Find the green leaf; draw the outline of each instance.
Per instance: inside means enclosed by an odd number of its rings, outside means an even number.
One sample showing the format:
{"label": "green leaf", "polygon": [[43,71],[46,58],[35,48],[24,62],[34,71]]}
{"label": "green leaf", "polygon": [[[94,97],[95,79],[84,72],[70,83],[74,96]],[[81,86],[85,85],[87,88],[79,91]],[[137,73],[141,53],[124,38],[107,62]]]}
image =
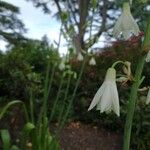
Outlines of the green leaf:
{"label": "green leaf", "polygon": [[29,122],[27,124],[26,122],[26,126],[25,124],[23,131],[23,134],[29,134],[35,127],[35,125]]}
{"label": "green leaf", "polygon": [[21,150],[15,145],[13,145],[10,150]]}
{"label": "green leaf", "polygon": [[60,146],[58,140],[55,138],[53,138],[50,143],[49,150],[60,150]]}
{"label": "green leaf", "polygon": [[2,111],[0,113],[0,119],[2,119],[2,118],[8,109],[13,105],[20,103],[21,103],[23,102],[19,100],[15,100],[10,102],[2,109]]}
{"label": "green leaf", "polygon": [[2,144],[3,150],[9,150],[10,148],[10,144],[11,146],[10,141],[10,135],[8,130],[2,129],[4,130],[1,130],[0,134],[1,132]]}

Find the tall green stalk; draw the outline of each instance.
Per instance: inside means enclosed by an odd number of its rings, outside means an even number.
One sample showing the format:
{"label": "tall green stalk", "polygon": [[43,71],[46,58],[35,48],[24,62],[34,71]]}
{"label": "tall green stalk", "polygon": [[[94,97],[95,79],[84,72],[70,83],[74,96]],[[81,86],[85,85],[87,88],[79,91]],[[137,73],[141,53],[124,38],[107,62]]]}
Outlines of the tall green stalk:
{"label": "tall green stalk", "polygon": [[67,99],[68,94],[70,85],[72,75],[70,73],[68,76],[67,86],[65,92],[65,94],[63,102],[59,115],[58,120],[58,124],[60,125],[63,114],[65,107],[65,103]]}
{"label": "tall green stalk", "polygon": [[64,78],[62,74],[61,79],[58,91],[56,99],[54,102],[51,113],[49,120],[49,124],[51,120],[52,121],[55,111],[58,101],[60,97],[61,92],[64,80]]}
{"label": "tall green stalk", "polygon": [[81,79],[84,69],[86,62],[87,55],[86,55],[82,64],[78,79],[77,80],[73,93],[68,106],[66,110],[66,113],[64,115],[61,123],[59,129],[60,131],[64,126],[66,121],[69,113],[72,105],[75,97],[76,95],[77,90],[79,86],[80,80],[81,82]]}
{"label": "tall green stalk", "polygon": [[[130,148],[130,142],[132,126],[133,118],[136,104],[138,91],[139,87],[141,83],[141,77],[145,61],[145,56],[140,56],[143,58],[139,58],[135,74],[135,81],[132,86],[131,91],[131,95],[130,93],[128,108],[126,120],[124,131],[124,137],[123,150],[129,150]],[[143,52],[145,49],[145,47],[150,46],[150,16],[149,16],[147,29],[142,48]]]}

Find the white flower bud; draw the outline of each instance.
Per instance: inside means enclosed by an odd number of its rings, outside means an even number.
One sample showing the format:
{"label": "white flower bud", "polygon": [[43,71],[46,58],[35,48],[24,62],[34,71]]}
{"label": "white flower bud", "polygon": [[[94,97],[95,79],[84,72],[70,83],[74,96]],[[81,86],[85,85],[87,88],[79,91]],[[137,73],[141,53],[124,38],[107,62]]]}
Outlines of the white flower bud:
{"label": "white flower bud", "polygon": [[82,54],[80,53],[78,53],[77,58],[78,61],[83,61],[84,58]]}
{"label": "white flower bud", "polygon": [[92,57],[89,62],[89,65],[93,66],[96,65],[96,62],[94,57]]}

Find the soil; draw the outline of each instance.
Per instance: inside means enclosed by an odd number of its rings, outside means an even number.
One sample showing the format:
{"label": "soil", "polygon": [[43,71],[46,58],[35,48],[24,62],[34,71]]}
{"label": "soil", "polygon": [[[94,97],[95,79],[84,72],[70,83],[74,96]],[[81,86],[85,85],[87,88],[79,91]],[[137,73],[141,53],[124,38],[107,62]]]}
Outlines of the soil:
{"label": "soil", "polygon": [[121,150],[122,144],[122,135],[118,133],[113,132],[109,132],[102,128],[99,128],[95,126],[86,125],[82,124],[79,122],[75,123],[71,123],[69,126],[62,130],[61,134],[60,135],[60,142],[62,150]]}
{"label": "soil", "polygon": [[[61,150],[121,150],[122,144],[122,134],[117,132],[112,132],[105,129],[104,128],[91,125],[84,124],[80,122],[71,122],[68,126],[63,129],[60,134],[60,140]],[[20,130],[22,129],[24,123],[23,118],[19,112],[21,111],[16,108],[12,110],[14,111],[12,112],[16,112],[15,115],[7,115],[10,117],[3,117],[5,118],[0,121],[0,129],[4,129],[4,128],[9,130],[11,134],[11,138],[14,139],[16,139]],[[56,131],[57,127],[57,125],[53,125],[55,124],[52,125],[55,131]],[[1,150],[1,141],[0,143],[0,150]]]}

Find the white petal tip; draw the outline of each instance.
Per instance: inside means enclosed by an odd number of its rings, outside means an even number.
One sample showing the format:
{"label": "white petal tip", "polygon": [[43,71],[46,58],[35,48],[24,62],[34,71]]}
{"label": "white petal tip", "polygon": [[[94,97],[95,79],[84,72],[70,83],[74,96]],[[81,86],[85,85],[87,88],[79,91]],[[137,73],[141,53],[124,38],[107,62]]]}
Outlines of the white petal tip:
{"label": "white petal tip", "polygon": [[120,114],[115,114],[119,117],[120,117]]}
{"label": "white petal tip", "polygon": [[88,110],[89,111],[93,108],[89,107]]}

